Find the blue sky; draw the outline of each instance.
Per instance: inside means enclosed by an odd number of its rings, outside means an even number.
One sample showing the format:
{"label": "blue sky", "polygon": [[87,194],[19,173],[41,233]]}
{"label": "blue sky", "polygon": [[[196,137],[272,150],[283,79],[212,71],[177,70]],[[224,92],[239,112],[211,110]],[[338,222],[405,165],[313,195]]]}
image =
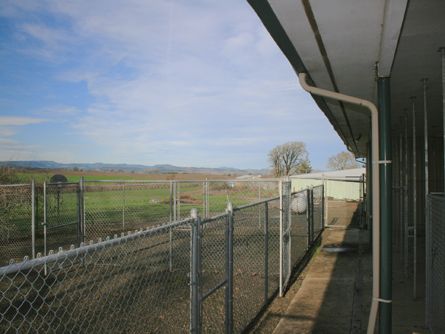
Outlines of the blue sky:
{"label": "blue sky", "polygon": [[325,168],[328,157],[346,149],[337,134],[307,93],[300,88],[295,73],[246,1],[192,1],[188,0],[160,1],[114,1],[106,0],[82,1],[35,1],[3,0],[0,12],[0,160],[53,160],[61,162],[93,162],[153,164],[166,163],[184,166],[263,168],[268,166],[267,153],[276,145],[295,140],[306,142],[312,164],[317,169]]}

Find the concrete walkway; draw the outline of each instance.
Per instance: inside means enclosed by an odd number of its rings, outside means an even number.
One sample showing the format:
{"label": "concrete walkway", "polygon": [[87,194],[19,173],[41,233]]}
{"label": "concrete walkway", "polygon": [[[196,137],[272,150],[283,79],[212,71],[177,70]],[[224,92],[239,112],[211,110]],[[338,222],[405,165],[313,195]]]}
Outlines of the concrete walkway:
{"label": "concrete walkway", "polygon": [[307,268],[307,273],[300,288],[294,297],[285,313],[282,317],[274,331],[275,334],[290,333],[366,333],[367,319],[371,297],[371,270],[371,259],[370,252],[363,253],[364,248],[368,241],[367,233],[350,227],[351,215],[347,215],[338,219],[334,227],[326,229],[323,236],[322,245],[326,246],[331,245],[337,246],[341,245],[353,249],[349,252],[339,253],[328,252],[324,249],[320,249]]}

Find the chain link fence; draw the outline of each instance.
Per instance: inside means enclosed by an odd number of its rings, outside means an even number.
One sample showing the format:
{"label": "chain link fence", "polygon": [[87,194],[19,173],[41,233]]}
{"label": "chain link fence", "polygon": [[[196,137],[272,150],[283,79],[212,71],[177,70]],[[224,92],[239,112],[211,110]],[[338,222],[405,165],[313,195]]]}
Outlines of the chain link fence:
{"label": "chain link fence", "polygon": [[49,250],[72,245],[78,246],[82,241],[95,240],[126,231],[169,223],[187,217],[192,208],[199,208],[205,218],[224,212],[229,201],[238,206],[278,195],[278,180],[243,181],[84,181],[76,183],[46,183],[38,185],[0,185],[1,220],[0,225],[2,251],[0,257],[1,264],[7,264],[10,259],[20,260],[25,256],[35,257],[36,252],[47,254]]}
{"label": "chain link fence", "polygon": [[428,221],[426,231],[426,247],[427,251],[426,258],[426,318],[428,326],[433,334],[441,333],[445,333],[445,194],[428,194]]}
{"label": "chain link fence", "polygon": [[0,185],[0,265],[7,264],[10,259],[17,258],[23,258],[24,255],[33,255],[33,232],[34,224],[33,217],[34,199],[33,201],[34,186],[29,184],[22,185]]}
{"label": "chain link fence", "polygon": [[[241,332],[250,326],[267,304],[278,292],[284,276],[280,259],[286,251],[293,270],[310,246],[304,233],[310,230],[311,202],[306,201],[306,211],[294,210],[293,200],[299,196],[288,191],[277,197],[234,208],[229,204],[227,212],[218,216],[202,219],[195,213],[187,219],[122,234],[93,243],[80,243],[80,247],[54,252],[18,263],[13,263],[0,268],[0,332],[104,332],[111,333],[134,332],[140,333],[215,332]],[[289,226],[288,236],[292,242],[283,243],[283,226]],[[53,218],[60,225],[70,221],[71,215],[59,216],[60,220]],[[75,189],[65,190],[66,201],[77,193]],[[288,208],[289,215],[283,215],[283,207]],[[309,193],[312,198],[313,189]]]}

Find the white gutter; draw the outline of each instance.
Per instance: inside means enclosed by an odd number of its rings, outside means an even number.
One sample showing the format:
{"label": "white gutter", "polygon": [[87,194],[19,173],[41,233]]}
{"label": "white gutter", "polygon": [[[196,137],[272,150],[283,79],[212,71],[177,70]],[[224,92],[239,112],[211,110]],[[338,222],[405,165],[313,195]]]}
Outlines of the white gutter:
{"label": "white gutter", "polygon": [[379,135],[378,110],[376,106],[370,101],[347,95],[322,89],[314,86],[310,86],[306,81],[307,77],[307,73],[299,73],[299,80],[302,88],[312,94],[328,98],[361,106],[367,108],[371,114],[371,125],[372,131],[371,135],[372,145],[372,204],[372,238],[373,260],[373,276],[372,301],[368,324],[367,334],[374,334],[379,302],[389,302],[380,299],[380,217],[379,170]]}

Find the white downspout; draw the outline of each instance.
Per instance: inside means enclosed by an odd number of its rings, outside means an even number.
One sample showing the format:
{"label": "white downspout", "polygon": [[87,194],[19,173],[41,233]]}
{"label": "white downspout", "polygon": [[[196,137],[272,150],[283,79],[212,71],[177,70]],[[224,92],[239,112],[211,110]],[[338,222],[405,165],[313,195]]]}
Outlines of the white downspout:
{"label": "white downspout", "polygon": [[298,78],[303,89],[314,95],[320,96],[365,107],[371,112],[371,125],[372,131],[371,135],[372,145],[372,171],[373,175],[372,182],[372,216],[373,220],[372,229],[373,269],[372,301],[368,324],[367,334],[373,334],[375,329],[378,307],[380,301],[380,217],[379,170],[379,135],[378,110],[376,106],[370,101],[347,95],[322,89],[314,86],[310,86],[306,81],[307,77],[307,73],[300,73]]}

